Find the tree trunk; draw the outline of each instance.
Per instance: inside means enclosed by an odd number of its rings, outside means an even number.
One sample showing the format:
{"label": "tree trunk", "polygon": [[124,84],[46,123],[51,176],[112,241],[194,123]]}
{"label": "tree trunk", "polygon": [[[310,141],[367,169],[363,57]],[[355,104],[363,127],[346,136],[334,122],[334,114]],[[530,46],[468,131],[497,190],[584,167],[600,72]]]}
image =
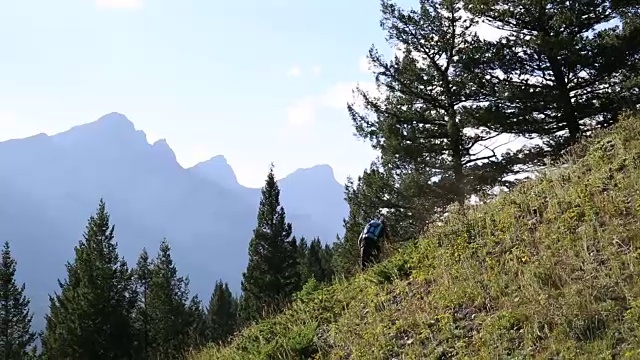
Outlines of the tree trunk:
{"label": "tree trunk", "polygon": [[457,114],[455,110],[451,109],[448,114],[448,130],[451,148],[453,173],[454,173],[455,199],[461,206],[464,205],[466,194],[464,184],[465,180],[464,178],[462,158],[462,136],[460,127],[457,120]]}

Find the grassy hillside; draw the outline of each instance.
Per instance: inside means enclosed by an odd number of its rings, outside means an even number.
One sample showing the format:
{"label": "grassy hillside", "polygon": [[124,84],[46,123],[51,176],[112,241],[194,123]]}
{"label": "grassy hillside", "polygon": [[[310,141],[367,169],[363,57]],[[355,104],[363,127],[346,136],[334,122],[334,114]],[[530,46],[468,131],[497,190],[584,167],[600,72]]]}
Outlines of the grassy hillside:
{"label": "grassy hillside", "polygon": [[568,167],[545,174],[489,204],[452,215],[444,225],[434,228],[416,243],[405,248],[398,255],[352,280],[304,294],[286,313],[252,327],[241,333],[229,347],[208,349],[194,356],[194,360],[223,359],[436,359],[558,358],[569,359],[640,358],[640,122],[631,118],[575,149],[577,155],[567,160]]}

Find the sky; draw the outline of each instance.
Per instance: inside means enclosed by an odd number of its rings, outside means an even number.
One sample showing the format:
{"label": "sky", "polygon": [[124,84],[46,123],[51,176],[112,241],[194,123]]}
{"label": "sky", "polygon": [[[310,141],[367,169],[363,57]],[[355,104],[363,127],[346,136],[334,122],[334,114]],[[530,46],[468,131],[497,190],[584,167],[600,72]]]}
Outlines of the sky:
{"label": "sky", "polygon": [[209,0],[21,0],[0,2],[0,141],[44,132],[51,135],[94,120],[110,112],[122,112],[153,141],[162,138],[172,147],[181,165],[188,167],[219,154],[225,155],[243,185],[261,186],[272,161],[280,178],[298,168],[322,164],[332,165],[338,181],[343,183],[348,175],[358,176],[376,155],[368,144],[355,138],[346,107],[356,83],[371,83],[373,79],[361,62],[373,42],[388,51],[379,22],[379,2],[367,0],[338,1],[284,0],[215,1]]}
{"label": "sky", "polygon": [[[165,138],[184,168],[220,154],[225,156],[244,186],[262,187],[270,162],[274,163],[277,177],[283,177],[297,169],[322,164],[332,165],[337,181],[344,183],[348,175],[357,178],[376,156],[368,143],[356,138],[346,107],[356,84],[372,89],[374,80],[364,57],[373,43],[387,56],[393,53],[380,26],[380,2],[373,0],[246,0],[236,1],[194,0],[22,0],[0,2],[0,141],[43,133],[51,135],[94,120],[110,112],[124,113],[152,142]],[[415,7],[416,1],[398,0],[400,6]]]}

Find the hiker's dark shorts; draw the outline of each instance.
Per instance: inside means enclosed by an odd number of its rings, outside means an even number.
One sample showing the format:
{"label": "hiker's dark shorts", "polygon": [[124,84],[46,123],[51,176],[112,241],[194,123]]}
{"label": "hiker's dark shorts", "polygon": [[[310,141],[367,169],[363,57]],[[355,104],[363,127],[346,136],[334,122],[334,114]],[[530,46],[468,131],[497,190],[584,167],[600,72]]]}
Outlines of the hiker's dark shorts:
{"label": "hiker's dark shorts", "polygon": [[361,258],[362,268],[364,268],[370,264],[378,261],[380,254],[380,242],[376,240],[367,237],[362,239],[360,251]]}

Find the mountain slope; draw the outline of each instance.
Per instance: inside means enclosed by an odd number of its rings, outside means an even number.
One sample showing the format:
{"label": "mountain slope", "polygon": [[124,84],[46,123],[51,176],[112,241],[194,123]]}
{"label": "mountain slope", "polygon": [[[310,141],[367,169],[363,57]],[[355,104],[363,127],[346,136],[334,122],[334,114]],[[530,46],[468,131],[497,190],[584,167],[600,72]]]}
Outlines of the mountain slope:
{"label": "mountain slope", "polygon": [[[247,248],[255,223],[260,193],[259,189],[233,188],[219,183],[236,179],[230,166],[222,178],[202,176],[180,166],[173,151],[164,139],[150,145],[144,132],[136,129],[133,123],[122,114],[112,112],[95,121],[52,136],[42,134],[23,139],[0,142],[0,241],[9,240],[19,264],[18,277],[27,283],[27,293],[31,298],[38,328],[48,305],[47,295],[56,290],[57,279],[65,276],[65,262],[73,258],[73,248],[81,238],[88,218],[95,210],[99,199],[103,197],[116,228],[116,237],[120,253],[133,265],[143,246],[154,256],[162,239],[166,237],[172,246],[172,254],[181,273],[190,277],[191,291],[206,300],[218,278],[226,280],[233,291],[239,291],[241,275],[248,259]],[[320,218],[317,207],[340,214],[345,208],[333,205],[343,199],[343,190],[337,191],[335,178],[319,185],[327,198],[320,203],[300,206],[283,202],[296,235],[319,236],[325,241],[333,241],[337,232],[342,234],[342,221]],[[294,181],[293,187],[305,187]]]}
{"label": "mountain slope", "polygon": [[445,221],[391,259],[348,282],[342,282],[302,296],[286,313],[251,327],[239,335],[229,347],[207,349],[193,359],[287,359],[315,357],[325,359],[428,359],[551,358],[580,359],[640,357],[640,220],[640,118],[631,118],[620,123],[614,129],[576,147],[567,167],[548,172],[490,203],[469,209],[466,216],[456,210]]}
{"label": "mountain slope", "polygon": [[[332,242],[337,234],[327,231],[327,224],[341,224],[343,219],[348,217],[349,209],[348,205],[344,199],[344,187],[336,181],[333,169],[328,165],[324,164],[298,170],[277,181],[281,191],[281,202],[287,212],[288,221],[294,224],[303,223],[308,233],[315,234],[322,239]],[[250,188],[242,186],[237,180],[235,174],[224,156],[219,155],[200,163],[187,170],[200,177],[210,180],[236,194],[254,208],[258,208],[261,192],[261,188]]]}
{"label": "mountain slope", "polygon": [[232,168],[228,163],[226,159],[223,155],[217,155],[206,161],[201,162],[190,168],[188,170],[200,176],[214,181],[223,186],[233,189],[242,187],[239,183],[235,174]]}

